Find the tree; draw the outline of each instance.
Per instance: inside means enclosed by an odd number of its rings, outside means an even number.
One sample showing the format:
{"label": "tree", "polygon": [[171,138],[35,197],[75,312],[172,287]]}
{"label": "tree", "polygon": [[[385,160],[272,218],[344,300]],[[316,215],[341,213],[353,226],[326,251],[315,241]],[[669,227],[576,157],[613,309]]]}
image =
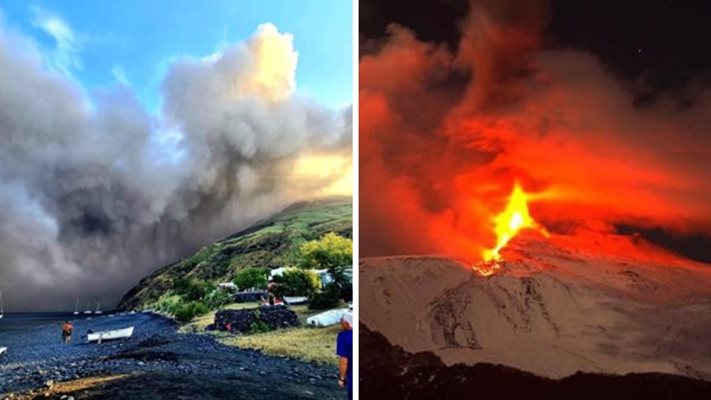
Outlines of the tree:
{"label": "tree", "polygon": [[345,268],[352,264],[352,241],[348,239],[331,232],[326,234],[320,239],[303,243],[299,249],[299,266],[308,269],[319,269],[323,268],[327,269],[337,283],[342,284],[349,283],[345,273]]}
{"label": "tree", "polygon": [[197,279],[183,278],[178,278],[173,283],[173,290],[179,295],[190,301],[195,301],[200,300],[215,287],[211,283]]}
{"label": "tree", "polygon": [[282,276],[276,276],[274,279],[278,284],[276,288],[276,297],[291,296],[311,296],[320,288],[321,284],[319,277],[311,271],[293,268],[285,270]]}
{"label": "tree", "polygon": [[203,303],[210,309],[217,309],[231,302],[232,298],[231,294],[224,290],[219,288],[214,289],[205,296]]}
{"label": "tree", "polygon": [[244,290],[252,288],[261,289],[266,288],[268,280],[269,272],[268,270],[261,268],[247,268],[240,271],[234,278],[234,282],[240,290]]}
{"label": "tree", "polygon": [[312,310],[323,310],[337,307],[341,298],[341,290],[340,285],[335,282],[331,282],[321,291],[313,294],[309,299],[309,303],[308,308]]}
{"label": "tree", "polygon": [[183,323],[188,322],[194,318],[194,317],[206,314],[209,310],[205,305],[200,302],[196,301],[191,301],[184,303],[180,303],[175,313],[176,320]]}

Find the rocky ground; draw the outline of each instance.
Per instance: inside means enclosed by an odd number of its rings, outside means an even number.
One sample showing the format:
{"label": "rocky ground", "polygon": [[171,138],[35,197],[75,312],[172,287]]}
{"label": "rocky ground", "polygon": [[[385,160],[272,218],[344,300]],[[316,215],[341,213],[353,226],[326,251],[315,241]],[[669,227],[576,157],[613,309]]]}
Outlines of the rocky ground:
{"label": "rocky ground", "polygon": [[506,366],[482,362],[472,366],[460,364],[447,366],[433,352],[408,353],[398,346],[394,346],[383,336],[361,325],[360,336],[361,363],[360,378],[361,398],[372,400],[401,399],[419,400],[480,398],[490,400],[514,400],[538,398],[549,400],[627,400],[634,399],[657,400],[707,400],[711,391],[711,382],[675,375],[655,373],[635,373],[620,375],[585,373],[579,372],[562,379],[551,379]]}
{"label": "rocky ground", "polygon": [[[23,332],[13,332],[2,335],[3,345],[9,347],[8,353],[0,359],[0,398],[59,398],[71,396],[77,399],[99,398],[104,399],[182,399],[244,399],[259,398],[282,399],[339,399],[346,395],[337,387],[334,367],[266,356],[257,352],[224,346],[207,336],[177,333],[174,322],[156,315],[140,313],[101,317],[76,321],[74,342],[68,346],[59,342],[59,325],[47,325]],[[128,340],[93,344],[86,343],[86,332],[120,328],[135,325],[135,336]],[[107,378],[88,384],[67,384],[67,382],[88,382],[97,377]]]}

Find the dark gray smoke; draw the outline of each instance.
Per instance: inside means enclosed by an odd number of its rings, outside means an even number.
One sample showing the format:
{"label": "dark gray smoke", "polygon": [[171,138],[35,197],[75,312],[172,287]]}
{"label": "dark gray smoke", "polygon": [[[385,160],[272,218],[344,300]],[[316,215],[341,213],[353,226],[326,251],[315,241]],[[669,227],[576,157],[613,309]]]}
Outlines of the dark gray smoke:
{"label": "dark gray smoke", "polygon": [[129,87],[121,86],[90,96],[68,78],[45,68],[40,54],[22,37],[5,29],[0,21],[0,282],[7,311],[72,309],[77,296],[110,306],[130,287],[148,273],[297,200],[327,193],[330,185],[343,178],[342,174],[295,176],[295,167],[304,157],[329,155],[351,160],[351,109],[335,112],[296,95],[294,78],[298,54],[292,49],[292,37],[265,23],[251,38],[204,59],[180,59],[170,66],[161,86],[162,110],[156,117],[145,110]]}

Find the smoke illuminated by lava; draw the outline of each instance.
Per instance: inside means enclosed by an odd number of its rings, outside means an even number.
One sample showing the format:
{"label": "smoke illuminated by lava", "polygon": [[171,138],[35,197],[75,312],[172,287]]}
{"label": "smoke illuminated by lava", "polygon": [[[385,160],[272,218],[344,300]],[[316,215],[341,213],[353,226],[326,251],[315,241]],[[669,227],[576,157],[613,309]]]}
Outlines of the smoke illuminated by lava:
{"label": "smoke illuminated by lava", "polygon": [[[619,224],[651,228],[660,227],[671,232],[711,235],[711,188],[708,184],[711,155],[711,139],[706,130],[711,124],[711,89],[693,86],[685,93],[689,101],[682,106],[663,94],[650,104],[637,105],[627,83],[619,81],[594,55],[569,49],[546,49],[541,38],[547,18],[545,1],[472,1],[471,16],[461,24],[461,40],[455,52],[444,45],[418,40],[415,32],[396,24],[389,25],[387,37],[374,53],[360,57],[360,216],[362,256],[443,253],[474,262],[497,260],[498,252],[517,231],[504,232],[512,220],[515,228],[544,226],[552,235],[584,236],[584,232],[614,233]],[[496,215],[503,210],[512,187],[517,180],[531,193],[536,193],[535,201],[526,205],[527,194],[514,190],[511,203],[523,202],[518,218],[507,210],[497,219]]]}

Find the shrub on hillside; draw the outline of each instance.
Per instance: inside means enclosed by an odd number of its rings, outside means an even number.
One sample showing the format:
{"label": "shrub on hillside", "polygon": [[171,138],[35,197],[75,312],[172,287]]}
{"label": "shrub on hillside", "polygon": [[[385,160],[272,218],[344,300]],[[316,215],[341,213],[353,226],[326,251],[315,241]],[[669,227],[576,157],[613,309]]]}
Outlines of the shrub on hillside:
{"label": "shrub on hillside", "polygon": [[293,269],[287,269],[282,276],[275,276],[274,281],[278,283],[275,291],[276,297],[291,296],[304,296],[309,297],[315,294],[321,285],[320,279],[314,272],[295,268]]}
{"label": "shrub on hillside", "polygon": [[319,269],[323,268],[327,269],[337,282],[344,283],[347,279],[344,272],[345,267],[352,265],[352,241],[331,232],[325,235],[320,239],[307,242],[302,244],[299,250],[300,259],[299,266],[306,269]]}
{"label": "shrub on hillside", "polygon": [[172,295],[165,297],[161,297],[155,305],[154,307],[157,312],[174,315],[177,310],[182,304],[182,300],[180,296],[176,295]]}
{"label": "shrub on hillside", "polygon": [[337,307],[339,304],[341,296],[341,288],[335,281],[327,285],[323,290],[314,294],[309,300],[309,309],[316,310],[323,310]]}
{"label": "shrub on hillside", "polygon": [[214,285],[208,282],[202,280],[186,278],[177,278],[173,284],[173,291],[188,301],[196,301],[201,300],[210,292],[214,289]]}
{"label": "shrub on hillside", "polygon": [[206,306],[210,309],[217,309],[223,306],[232,302],[232,296],[228,291],[224,290],[217,288],[219,289],[214,289],[206,295],[203,301]]}
{"label": "shrub on hillside", "polygon": [[198,316],[206,314],[209,310],[207,306],[199,301],[194,301],[187,302],[181,303],[174,314],[176,320],[182,323],[188,322],[194,318]]}
{"label": "shrub on hillside", "polygon": [[251,288],[260,289],[266,288],[268,281],[269,271],[262,268],[246,268],[237,273],[234,279],[234,282],[240,290],[246,290]]}
{"label": "shrub on hillside", "polygon": [[271,326],[264,322],[260,321],[256,321],[251,324],[247,333],[250,334],[264,333],[272,331],[273,329]]}

